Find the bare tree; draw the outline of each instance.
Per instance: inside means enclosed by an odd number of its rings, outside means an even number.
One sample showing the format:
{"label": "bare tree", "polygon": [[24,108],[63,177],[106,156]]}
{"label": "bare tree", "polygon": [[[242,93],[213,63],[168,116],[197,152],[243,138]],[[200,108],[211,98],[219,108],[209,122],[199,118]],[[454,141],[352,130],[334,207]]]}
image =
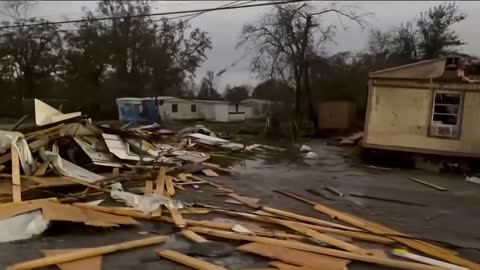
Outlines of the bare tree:
{"label": "bare tree", "polygon": [[[362,17],[350,11],[345,11],[332,6],[315,13],[309,5],[292,4],[283,6],[277,6],[273,12],[267,14],[256,23],[243,25],[242,38],[238,45],[249,44],[256,53],[251,64],[251,69],[256,72],[263,78],[282,79],[291,82],[295,89],[295,114],[298,120],[306,112],[311,121],[316,125],[316,115],[314,111],[314,105],[311,99],[311,92],[309,84],[308,72],[309,60],[313,56],[317,54],[319,48],[327,42],[332,40],[336,29],[335,25],[325,23],[321,20],[321,16],[330,13],[337,14],[339,18],[344,17],[354,21],[363,27]],[[307,112],[302,111],[303,106],[307,108]]]}

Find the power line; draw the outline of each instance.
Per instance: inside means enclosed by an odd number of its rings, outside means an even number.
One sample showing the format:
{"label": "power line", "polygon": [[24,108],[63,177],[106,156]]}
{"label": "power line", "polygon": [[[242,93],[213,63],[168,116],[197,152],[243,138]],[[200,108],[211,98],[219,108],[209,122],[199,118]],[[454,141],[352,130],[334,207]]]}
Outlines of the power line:
{"label": "power line", "polygon": [[[202,14],[207,13],[205,12],[197,12],[197,13],[185,15],[182,15],[173,17],[169,17],[166,19],[175,19],[187,17],[192,17],[186,20],[185,21],[185,22],[190,20]],[[233,5],[236,6],[235,4],[241,1],[238,0],[236,1],[235,1],[222,5],[216,8],[219,8]],[[156,22],[161,20],[155,20],[152,22]]]}
{"label": "power line", "polygon": [[0,30],[6,29],[26,27],[39,26],[51,25],[66,24],[77,23],[89,21],[101,21],[118,19],[133,18],[170,15],[190,13],[204,12],[208,12],[220,10],[225,10],[245,8],[266,6],[288,4],[290,3],[301,2],[300,0],[292,0],[288,1],[276,1],[265,3],[261,3],[249,5],[245,5],[229,6],[213,8],[203,9],[189,10],[166,12],[145,14],[141,14],[122,16],[118,16],[97,18],[83,19],[70,20],[51,22],[40,23],[36,23],[20,25],[13,25],[0,27]]}
{"label": "power line", "polygon": [[[201,11],[203,12],[199,12],[192,14],[183,15],[172,17],[168,17],[156,20],[151,21],[152,23],[157,22],[164,20],[170,20],[182,18],[187,17],[191,17],[183,21],[187,22],[198,16],[202,14],[207,13],[206,11]],[[255,2],[255,0],[246,1],[245,3],[237,3],[242,1],[241,0],[238,0],[219,6],[219,8],[227,6],[240,6],[251,3],[251,2]],[[72,29],[56,30],[59,32],[73,32],[78,31],[81,29],[79,28],[75,28],[77,29]],[[110,30],[112,29],[111,27]]]}

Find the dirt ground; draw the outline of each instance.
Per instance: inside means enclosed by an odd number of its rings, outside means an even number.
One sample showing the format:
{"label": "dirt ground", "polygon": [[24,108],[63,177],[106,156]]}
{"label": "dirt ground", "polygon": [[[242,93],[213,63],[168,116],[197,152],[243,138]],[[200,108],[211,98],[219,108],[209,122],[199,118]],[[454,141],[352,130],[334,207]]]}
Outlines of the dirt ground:
{"label": "dirt ground", "polygon": [[[312,141],[307,144],[320,156],[318,160],[303,163],[281,160],[267,162],[263,160],[248,160],[235,165],[241,175],[215,177],[215,181],[235,190],[238,194],[262,199],[260,204],[314,217],[328,219],[306,204],[273,192],[274,189],[290,191],[302,195],[320,203],[381,223],[387,226],[418,237],[438,240],[456,245],[461,256],[476,261],[480,261],[480,236],[477,231],[480,226],[480,217],[478,207],[480,203],[480,185],[465,182],[461,175],[439,175],[420,171],[395,168],[388,170],[368,167],[353,156],[354,148],[344,148],[326,145],[321,141]],[[146,232],[153,234],[171,234],[167,242],[159,246],[149,247],[103,256],[103,269],[190,269],[158,257],[152,250],[169,248],[187,252],[192,244],[181,236],[172,234],[176,231],[171,225],[163,223],[143,222],[141,226],[103,230],[77,225],[65,224],[55,224],[43,235],[29,240],[0,244],[0,268],[14,263],[40,257],[42,249],[78,248],[105,245],[145,237],[139,233]],[[199,189],[189,188],[180,192],[176,198],[191,202],[206,203],[234,209],[249,210],[248,208],[223,203],[225,197],[213,195],[213,190],[203,186]],[[226,257],[205,259],[224,266],[229,269],[259,268],[267,266],[268,260],[261,257],[235,252]],[[308,193],[305,189],[323,190],[326,186],[333,187],[345,193],[360,193],[419,203],[426,206],[414,206],[360,198],[340,197],[330,194],[334,201]],[[440,191],[408,180],[409,177],[416,177],[444,187],[449,191]],[[348,269],[389,269],[372,265],[352,262]],[[208,215],[188,215],[193,219],[210,219],[214,216]],[[239,242],[231,242],[230,245],[239,245]],[[207,237],[212,240],[224,240]],[[58,269],[53,267],[44,269]]]}

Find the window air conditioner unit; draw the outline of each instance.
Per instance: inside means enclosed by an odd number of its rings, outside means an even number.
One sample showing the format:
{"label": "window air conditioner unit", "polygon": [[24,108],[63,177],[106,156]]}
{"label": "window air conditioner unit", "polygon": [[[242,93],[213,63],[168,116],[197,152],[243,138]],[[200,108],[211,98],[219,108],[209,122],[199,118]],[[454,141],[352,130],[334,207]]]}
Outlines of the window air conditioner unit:
{"label": "window air conditioner unit", "polygon": [[447,137],[456,137],[457,133],[457,128],[456,126],[448,125],[436,124],[431,126],[431,134],[432,136]]}

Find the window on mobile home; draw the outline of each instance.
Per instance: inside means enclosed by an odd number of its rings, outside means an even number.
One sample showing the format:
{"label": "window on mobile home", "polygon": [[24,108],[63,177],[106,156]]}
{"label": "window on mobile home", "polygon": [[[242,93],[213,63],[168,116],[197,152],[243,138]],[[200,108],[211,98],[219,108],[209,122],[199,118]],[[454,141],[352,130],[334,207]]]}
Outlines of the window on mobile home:
{"label": "window on mobile home", "polygon": [[458,138],[460,134],[460,128],[462,105],[462,95],[460,92],[442,91],[435,91],[434,93],[432,111],[432,116],[430,126],[430,135],[432,136],[450,138]]}

